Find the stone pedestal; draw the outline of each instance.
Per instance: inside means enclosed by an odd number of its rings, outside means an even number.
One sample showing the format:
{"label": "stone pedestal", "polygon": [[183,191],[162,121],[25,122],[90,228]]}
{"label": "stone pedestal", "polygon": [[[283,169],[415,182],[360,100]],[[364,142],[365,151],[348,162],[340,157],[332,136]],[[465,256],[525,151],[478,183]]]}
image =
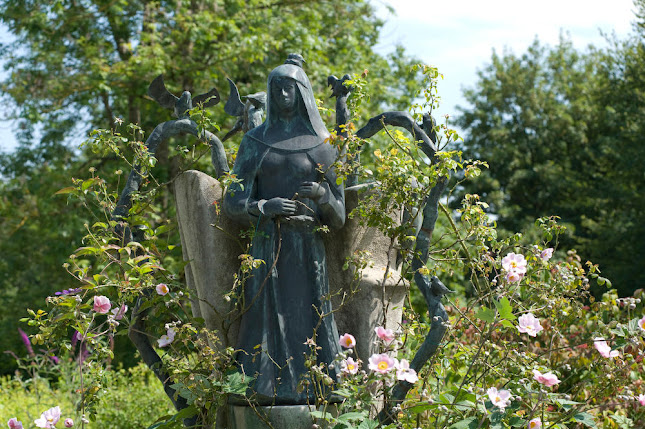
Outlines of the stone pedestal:
{"label": "stone pedestal", "polygon": [[[228,416],[227,429],[311,429],[313,424],[317,424],[321,429],[326,429],[331,426],[325,420],[312,418],[310,411],[315,408],[305,405],[262,407],[238,406],[230,405],[228,409]],[[336,408],[332,406],[327,408],[327,412],[336,413]],[[322,412],[322,407],[318,409]]]}

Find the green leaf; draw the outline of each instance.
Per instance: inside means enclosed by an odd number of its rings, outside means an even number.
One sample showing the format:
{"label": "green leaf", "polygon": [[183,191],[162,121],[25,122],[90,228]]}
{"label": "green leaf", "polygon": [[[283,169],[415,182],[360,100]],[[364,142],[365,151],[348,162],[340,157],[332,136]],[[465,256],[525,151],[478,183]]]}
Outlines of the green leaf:
{"label": "green leaf", "polygon": [[598,276],[597,281],[599,285],[606,285],[607,288],[610,289],[612,288],[612,284],[610,280],[604,277],[600,276]]}
{"label": "green leaf", "polygon": [[331,421],[335,420],[333,416],[330,412],[315,410],[311,411],[310,410],[310,414],[313,418],[326,420],[327,421]]}
{"label": "green leaf", "polygon": [[488,308],[484,306],[479,309],[475,316],[481,320],[491,323],[494,321],[495,317],[495,312]]}
{"label": "green leaf", "polygon": [[583,424],[588,427],[592,428],[596,428],[597,427],[594,419],[592,415],[585,412],[584,412],[574,415],[573,419],[578,422]]}
{"label": "green leaf", "polygon": [[526,427],[527,423],[527,421],[521,418],[516,416],[512,416],[509,420],[509,425],[512,427]]}
{"label": "green leaf", "polygon": [[358,429],[375,429],[379,427],[379,423],[377,421],[370,419],[361,422],[357,428]]}
{"label": "green leaf", "polygon": [[499,301],[493,301],[502,319],[511,320],[515,320],[516,316],[513,313],[511,304],[508,298],[504,297]]}
{"label": "green leaf", "polygon": [[337,420],[343,422],[348,422],[351,420],[362,420],[366,418],[367,418],[367,414],[364,412],[350,412],[341,415],[337,417]]}
{"label": "green leaf", "polygon": [[449,429],[476,429],[478,426],[478,421],[476,417],[469,417],[454,424],[449,427]]}
{"label": "green leaf", "polygon": [[77,189],[74,187],[66,187],[64,188],[63,188],[54,193],[54,195],[65,194],[71,193],[75,191]]}
{"label": "green leaf", "polygon": [[436,404],[432,404],[425,402],[426,403],[422,403],[418,404],[406,409],[408,411],[411,413],[416,414],[423,412],[431,408],[439,406]]}
{"label": "green leaf", "polygon": [[501,326],[502,325],[509,328],[515,328],[515,324],[514,326],[513,323],[508,320],[502,320],[501,322]]}
{"label": "green leaf", "polygon": [[579,402],[573,401],[562,398],[560,398],[554,395],[554,397],[552,397],[553,401],[561,406],[566,410],[570,410],[573,406],[577,405],[581,405],[583,403]]}

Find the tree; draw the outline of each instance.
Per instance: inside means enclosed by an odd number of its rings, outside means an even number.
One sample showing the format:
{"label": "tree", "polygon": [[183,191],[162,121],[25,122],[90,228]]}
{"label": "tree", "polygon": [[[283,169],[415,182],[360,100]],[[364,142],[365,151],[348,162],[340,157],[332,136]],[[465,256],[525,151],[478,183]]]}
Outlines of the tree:
{"label": "tree", "polygon": [[[52,196],[56,191],[70,185],[70,178],[87,179],[91,168],[101,166],[102,178],[115,186],[121,175],[110,173],[129,168],[122,160],[86,149],[76,150],[69,145],[94,128],[115,129],[119,118],[138,125],[147,133],[171,115],[146,96],[148,84],[162,72],[169,89],[178,96],[185,89],[197,94],[216,86],[225,100],[228,94],[226,76],[235,80],[243,95],[266,89],[266,72],[284,61],[289,52],[300,52],[306,60],[306,69],[320,97],[328,97],[325,86],[329,74],[359,73],[369,68],[371,91],[392,108],[407,106],[414,95],[409,90],[417,80],[409,67],[412,62],[400,48],[387,59],[373,51],[382,24],[367,1],[313,2],[298,0],[164,0],[156,2],[121,0],[63,0],[49,3],[35,0],[0,0],[0,19],[16,39],[1,47],[8,77],[1,86],[6,109],[20,123],[19,146],[13,153],[0,154],[0,212],[0,234],[10,239],[0,242],[0,286],[3,290],[2,309],[38,308],[46,296],[69,287],[67,274],[61,267],[71,252],[82,245],[83,223],[93,224],[99,211],[68,202],[64,196]],[[180,138],[157,149],[156,177],[167,182],[184,167],[179,143],[187,147],[196,142]],[[0,350],[20,350],[16,320],[3,320]],[[164,187],[157,195],[159,223],[173,217],[173,195]],[[236,121],[219,106],[207,114],[226,131]],[[1,368],[11,371],[9,356],[1,355]],[[132,159],[131,152],[124,148],[125,159]],[[207,163],[202,159],[201,166],[208,169]]]}
{"label": "tree", "polygon": [[489,203],[501,226],[508,231],[526,230],[539,217],[555,215],[561,217],[568,230],[561,243],[564,248],[576,248],[581,256],[600,264],[604,276],[609,277],[622,294],[629,293],[645,280],[641,267],[645,256],[642,245],[633,239],[643,229],[645,200],[637,191],[643,183],[643,178],[637,167],[645,154],[642,145],[637,144],[643,124],[642,73],[643,50],[641,42],[635,39],[615,43],[605,51],[591,48],[584,52],[575,51],[570,41],[563,38],[557,46],[549,48],[535,42],[521,57],[505,52],[503,56],[493,55],[491,63],[481,71],[475,88],[466,91],[466,97],[473,107],[463,109],[458,122],[466,131],[467,137],[464,143],[466,156],[488,161],[490,168],[479,181],[466,186],[465,192],[479,194]]}

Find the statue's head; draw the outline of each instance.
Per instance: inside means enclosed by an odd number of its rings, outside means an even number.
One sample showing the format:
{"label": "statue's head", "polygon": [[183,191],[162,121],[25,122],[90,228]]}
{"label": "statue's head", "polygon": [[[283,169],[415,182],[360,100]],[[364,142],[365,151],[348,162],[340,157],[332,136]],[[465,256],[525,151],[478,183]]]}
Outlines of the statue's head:
{"label": "statue's head", "polygon": [[320,116],[310,82],[302,67],[302,56],[295,54],[290,54],[286,62],[273,70],[268,76],[267,101],[267,116],[266,121],[269,127],[277,121],[283,112],[289,116],[296,115],[303,119],[308,129],[315,135],[327,138],[329,134]]}

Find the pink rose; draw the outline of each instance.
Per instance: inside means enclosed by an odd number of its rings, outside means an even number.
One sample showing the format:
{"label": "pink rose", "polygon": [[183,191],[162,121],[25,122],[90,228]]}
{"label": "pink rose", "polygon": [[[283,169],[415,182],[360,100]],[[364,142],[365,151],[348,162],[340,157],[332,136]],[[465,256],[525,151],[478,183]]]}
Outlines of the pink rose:
{"label": "pink rose", "polygon": [[543,330],[539,320],[532,313],[528,313],[523,315],[518,318],[518,331],[521,333],[527,333],[529,336],[536,337],[538,333]]}
{"label": "pink rose", "polygon": [[64,422],[64,426],[67,428],[70,428],[74,426],[74,423],[72,419],[70,418],[66,418]]}
{"label": "pink rose", "polygon": [[164,283],[160,283],[155,287],[157,294],[162,295],[162,296],[167,294],[168,292],[169,294],[169,287]]}
{"label": "pink rose", "polygon": [[103,296],[95,296],[94,299],[94,303],[93,310],[98,313],[103,314],[104,314],[108,313],[111,307],[111,305],[110,301],[107,297]]}
{"label": "pink rose", "polygon": [[540,419],[538,418],[533,418],[528,424],[527,429],[538,429],[542,428],[542,423]]}
{"label": "pink rose", "polygon": [[502,389],[498,391],[496,387],[492,387],[487,390],[488,396],[493,405],[497,406],[502,412],[511,402],[511,394],[509,390]]}
{"label": "pink rose", "polygon": [[34,423],[37,427],[47,429],[53,429],[60,419],[61,415],[61,411],[59,406],[56,406],[42,413],[40,418],[34,421]]}
{"label": "pink rose", "polygon": [[404,381],[411,383],[416,383],[418,380],[418,376],[415,370],[410,368],[409,363],[406,359],[401,359],[398,364],[396,373],[397,377],[397,380]]}
{"label": "pink rose", "polygon": [[606,358],[613,358],[619,356],[619,350],[611,350],[611,348],[603,338],[594,338],[594,346],[601,355]]}
{"label": "pink rose", "polygon": [[355,347],[356,343],[355,337],[350,334],[346,333],[340,337],[339,340],[339,344],[343,347],[349,349]]}
{"label": "pink rose", "polygon": [[372,355],[369,359],[369,369],[376,372],[380,374],[386,374],[397,366],[397,361],[384,353],[382,354],[376,354]]}
{"label": "pink rose", "polygon": [[341,364],[341,371],[346,374],[357,374],[357,373],[359,369],[359,364],[350,357],[346,358],[348,359],[342,361]]}
{"label": "pink rose", "polygon": [[545,386],[550,387],[560,383],[560,381],[556,375],[550,372],[542,374],[539,370],[533,370],[534,375],[534,379]]}
{"label": "pink rose", "polygon": [[515,271],[519,274],[523,276],[526,272],[527,268],[527,262],[523,255],[511,252],[505,256],[502,260],[502,266],[504,270],[508,272]]}
{"label": "pink rose", "polygon": [[394,332],[390,329],[386,329],[380,326],[376,328],[375,327],[375,331],[378,337],[378,338],[387,343],[389,343],[393,341],[395,337]]}
{"label": "pink rose", "polygon": [[552,248],[546,248],[548,249],[544,249],[540,254],[540,258],[545,262],[551,259],[553,255],[554,249]]}

